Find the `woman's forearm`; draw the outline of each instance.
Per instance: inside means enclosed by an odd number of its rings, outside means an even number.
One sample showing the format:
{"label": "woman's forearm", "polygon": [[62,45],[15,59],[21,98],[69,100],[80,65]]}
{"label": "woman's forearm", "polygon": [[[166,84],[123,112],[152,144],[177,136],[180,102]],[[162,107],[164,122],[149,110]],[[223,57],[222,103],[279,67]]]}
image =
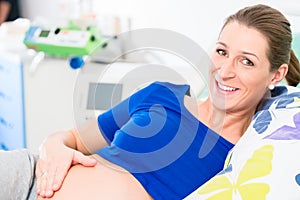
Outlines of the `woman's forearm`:
{"label": "woman's forearm", "polygon": [[[87,155],[93,154],[98,150],[103,147],[108,145],[102,134],[99,129],[98,122],[96,118],[93,118],[83,125],[79,126],[76,128],[70,130],[69,133],[71,135],[66,135],[66,138],[64,138],[63,139],[66,145],[71,148],[74,148],[79,151]],[[65,139],[69,140],[65,142]]]}

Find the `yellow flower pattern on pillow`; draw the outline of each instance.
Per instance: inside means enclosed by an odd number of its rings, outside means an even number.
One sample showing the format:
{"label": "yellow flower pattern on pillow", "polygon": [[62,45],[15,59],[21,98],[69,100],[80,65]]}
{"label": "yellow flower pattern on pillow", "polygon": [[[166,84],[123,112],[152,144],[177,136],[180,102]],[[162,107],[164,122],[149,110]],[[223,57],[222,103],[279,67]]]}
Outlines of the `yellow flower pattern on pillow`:
{"label": "yellow flower pattern on pillow", "polygon": [[231,171],[226,173],[226,168],[225,173],[217,175],[201,187],[197,191],[199,195],[209,195],[208,200],[230,200],[238,196],[244,200],[262,200],[266,199],[266,195],[269,193],[270,189],[269,185],[266,183],[262,183],[254,179],[268,175],[272,169],[272,163],[274,147],[271,145],[266,145],[254,151],[252,157],[246,161],[237,178],[232,177]]}

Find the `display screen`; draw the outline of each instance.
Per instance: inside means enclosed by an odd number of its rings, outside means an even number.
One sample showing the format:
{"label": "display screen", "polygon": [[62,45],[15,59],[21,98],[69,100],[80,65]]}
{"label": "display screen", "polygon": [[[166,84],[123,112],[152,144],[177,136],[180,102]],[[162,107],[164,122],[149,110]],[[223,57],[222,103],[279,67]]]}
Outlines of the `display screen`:
{"label": "display screen", "polygon": [[122,95],[122,84],[104,83],[89,83],[87,106],[87,109],[92,110],[105,110],[109,109],[116,104],[121,101]]}
{"label": "display screen", "polygon": [[42,30],[39,35],[39,37],[44,37],[45,38],[46,36],[47,38],[50,32],[49,30]]}

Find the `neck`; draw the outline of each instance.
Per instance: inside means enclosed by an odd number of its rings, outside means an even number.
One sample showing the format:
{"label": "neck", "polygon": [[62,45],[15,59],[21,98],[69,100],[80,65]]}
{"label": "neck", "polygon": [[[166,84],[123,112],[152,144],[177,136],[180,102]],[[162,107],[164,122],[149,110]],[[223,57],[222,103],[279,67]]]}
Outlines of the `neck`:
{"label": "neck", "polygon": [[[250,124],[253,116],[255,112],[255,109],[248,110],[244,111],[234,112],[229,112],[222,110],[217,109],[212,106],[210,101],[206,100],[204,103],[199,106],[200,111],[200,120],[204,123],[210,128],[221,135],[223,137],[230,142],[235,144],[245,132],[248,127]],[[202,111],[205,110],[205,112]]]}

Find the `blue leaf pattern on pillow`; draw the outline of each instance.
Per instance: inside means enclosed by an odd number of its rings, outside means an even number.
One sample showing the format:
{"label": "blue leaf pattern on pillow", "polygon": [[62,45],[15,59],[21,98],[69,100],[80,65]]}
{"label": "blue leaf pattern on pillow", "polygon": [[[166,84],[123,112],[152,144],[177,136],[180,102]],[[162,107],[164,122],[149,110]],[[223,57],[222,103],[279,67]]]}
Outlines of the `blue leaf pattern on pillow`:
{"label": "blue leaf pattern on pillow", "polygon": [[272,119],[270,112],[267,110],[262,111],[261,113],[257,118],[255,124],[253,126],[256,131],[260,134],[264,132],[268,127],[268,126],[270,123]]}
{"label": "blue leaf pattern on pillow", "polygon": [[297,174],[295,177],[296,184],[297,183],[300,187],[300,174]]}
{"label": "blue leaf pattern on pillow", "polygon": [[274,106],[274,109],[283,108],[285,108],[290,104],[294,103],[295,99],[300,97],[300,92],[296,92],[289,94],[287,94],[288,91],[286,87],[276,87],[276,90],[273,91],[272,94],[273,97],[265,101],[262,108],[255,114],[253,119],[255,119],[256,120],[253,126],[255,130],[256,130],[258,134],[262,134],[268,127],[271,121],[272,121],[272,117],[269,110],[272,105]]}

